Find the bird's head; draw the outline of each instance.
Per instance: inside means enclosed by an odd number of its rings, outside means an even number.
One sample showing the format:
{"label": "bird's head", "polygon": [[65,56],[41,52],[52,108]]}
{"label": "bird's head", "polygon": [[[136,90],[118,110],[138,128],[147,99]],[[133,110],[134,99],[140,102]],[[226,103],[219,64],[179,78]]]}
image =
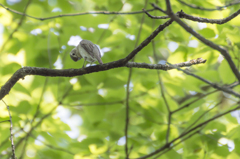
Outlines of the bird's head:
{"label": "bird's head", "polygon": [[77,49],[75,48],[70,52],[70,56],[72,60],[76,62],[77,61],[81,59],[83,57],[79,54],[77,54]]}

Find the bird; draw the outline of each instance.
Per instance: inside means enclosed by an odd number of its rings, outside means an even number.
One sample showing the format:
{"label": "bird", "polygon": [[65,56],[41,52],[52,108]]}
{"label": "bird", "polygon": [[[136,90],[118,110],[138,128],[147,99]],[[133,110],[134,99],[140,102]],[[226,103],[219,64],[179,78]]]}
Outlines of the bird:
{"label": "bird", "polygon": [[87,40],[81,40],[79,44],[74,48],[72,50],[70,53],[70,56],[72,60],[76,62],[82,58],[84,59],[83,68],[86,60],[87,61],[91,63],[91,64],[96,61],[100,62],[99,63],[99,64],[103,64],[102,59],[101,61],[101,56],[99,48],[94,44],[91,41]]}

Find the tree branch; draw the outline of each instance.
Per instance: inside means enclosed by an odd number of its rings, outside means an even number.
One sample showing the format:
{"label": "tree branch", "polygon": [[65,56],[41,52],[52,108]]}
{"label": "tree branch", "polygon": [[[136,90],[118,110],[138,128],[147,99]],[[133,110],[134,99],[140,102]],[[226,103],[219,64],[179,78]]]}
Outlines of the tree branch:
{"label": "tree branch", "polygon": [[[168,14],[170,15],[169,16],[181,26],[188,32],[194,36],[202,42],[208,46],[214,49],[219,51],[224,57],[227,61],[232,71],[238,80],[239,82],[240,80],[240,74],[237,68],[232,59],[227,50],[221,47],[209,40],[208,40],[196,32],[190,27],[182,21],[172,12]],[[153,4],[151,5],[157,9],[160,8]],[[169,0],[165,0],[167,1]]]}
{"label": "tree branch", "polygon": [[240,14],[240,9],[238,10],[229,16],[225,18],[221,19],[211,19],[199,17],[196,17],[185,13],[181,10],[182,11],[178,12],[178,14],[180,18],[184,18],[190,20],[198,22],[209,23],[223,24],[231,20],[236,17]]}
{"label": "tree branch", "polygon": [[[117,14],[122,14],[120,15],[127,14],[137,14],[144,13],[143,11],[139,11],[127,12],[118,12],[102,11],[94,11],[78,13],[66,14],[62,14],[54,16],[42,18],[37,17],[29,15],[24,12],[23,13],[12,9],[7,7],[0,3],[0,7],[1,6],[7,10],[16,14],[22,15],[27,17],[43,21],[46,20],[57,18],[69,16],[77,16],[81,15],[96,14],[110,15]],[[146,10],[149,12],[156,10],[154,9],[148,9],[150,10]]]}
{"label": "tree branch", "polygon": [[0,92],[0,99],[2,99],[5,95],[9,93],[10,90],[21,77],[22,79],[27,75],[33,75],[50,76],[54,77],[55,76],[62,76],[69,77],[86,74],[94,72],[97,72],[111,69],[113,68],[122,67],[130,60],[141,50],[151,42],[151,40],[155,38],[161,31],[172,23],[172,20],[169,20],[162,25],[161,25],[147,38],[138,46],[126,57],[117,61],[111,62],[106,64],[80,69],[56,70],[44,68],[30,67],[24,67],[16,71],[13,75],[1,89]]}
{"label": "tree branch", "polygon": [[172,10],[170,0],[165,0],[165,1],[167,8],[167,13],[168,15],[172,13]]}
{"label": "tree branch", "polygon": [[167,144],[166,144],[160,148],[149,154],[138,158],[139,159],[146,159],[161,152],[166,149],[170,147],[170,145],[174,143],[176,141],[191,133],[193,131],[200,127],[201,127],[216,119],[221,117],[227,114],[237,110],[240,109],[240,106],[238,106],[234,108],[224,112],[224,113],[219,114],[214,117],[211,118],[199,124],[186,132],[183,133],[176,138],[171,141]]}
{"label": "tree branch", "polygon": [[[132,67],[141,68],[154,69],[158,69],[167,70],[174,69],[174,67],[172,66],[157,64],[158,65],[151,64],[128,62],[125,66],[121,64],[124,59],[100,65],[92,66],[86,68],[78,69],[67,69],[61,70],[44,68],[36,67],[23,67],[16,71],[8,81],[1,87],[0,92],[0,99],[1,99],[7,94],[8,94],[11,89],[16,83],[19,79],[24,79],[25,76],[30,75],[48,76],[53,77],[69,77],[78,76],[95,72],[98,72],[116,68],[121,67]],[[174,65],[176,66],[181,67],[194,65],[195,64],[205,63],[206,60],[192,60],[191,61],[177,64]]]}
{"label": "tree branch", "polygon": [[[187,74],[188,75],[192,76],[212,86],[212,87],[225,92],[233,95],[237,97],[240,97],[240,94],[237,93],[227,87],[221,87],[216,84],[209,81],[201,77],[189,72],[189,71],[184,70],[178,67],[175,68]],[[170,63],[167,64],[171,65]]]}
{"label": "tree branch", "polygon": [[158,28],[157,29],[153,31],[153,33],[138,46],[124,59],[123,58],[124,65],[130,60],[144,47],[148,45],[151,41],[153,39],[163,30],[173,22],[173,20],[171,19],[169,20],[163,24],[158,26]]}
{"label": "tree branch", "polygon": [[231,2],[227,4],[224,6],[216,6],[216,8],[206,8],[192,4],[189,4],[181,0],[178,0],[179,2],[189,7],[196,9],[207,11],[224,10],[222,9],[225,9],[227,7],[238,4],[240,3],[240,1],[235,2]]}
{"label": "tree branch", "polygon": [[[206,94],[201,94],[200,97],[188,103],[181,107],[180,107],[177,109],[171,112],[174,113],[175,113],[183,109],[188,107],[192,104],[205,97],[209,95],[218,91],[220,90],[215,90],[213,91],[212,91]],[[228,89],[233,88],[239,85],[240,83],[238,82],[234,82],[234,83],[226,87],[230,88]]]}
{"label": "tree branch", "polygon": [[[229,16],[225,18],[221,19],[213,19],[198,17],[187,14],[182,10],[176,13],[175,15],[179,17],[179,18],[183,18],[194,21],[199,22],[206,23],[219,24],[223,24],[231,20],[240,14],[240,9],[238,10]],[[150,18],[155,19],[166,19],[171,18],[167,15],[168,16],[153,16],[145,10],[143,8],[143,10]],[[160,8],[159,7],[155,5],[156,8]]]}

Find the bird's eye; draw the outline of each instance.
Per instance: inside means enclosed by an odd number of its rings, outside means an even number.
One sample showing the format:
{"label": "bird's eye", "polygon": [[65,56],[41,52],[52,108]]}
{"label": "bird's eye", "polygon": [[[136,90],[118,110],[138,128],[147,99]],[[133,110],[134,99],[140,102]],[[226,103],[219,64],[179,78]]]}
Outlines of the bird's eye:
{"label": "bird's eye", "polygon": [[74,55],[75,55],[75,53],[71,54]]}

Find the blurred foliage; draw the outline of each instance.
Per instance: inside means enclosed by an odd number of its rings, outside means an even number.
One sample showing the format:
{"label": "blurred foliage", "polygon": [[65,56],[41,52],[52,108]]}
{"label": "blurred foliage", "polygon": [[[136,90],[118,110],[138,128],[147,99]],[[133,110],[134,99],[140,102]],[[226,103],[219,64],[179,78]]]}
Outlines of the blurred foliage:
{"label": "blurred foliage", "polygon": [[[13,120],[14,141],[18,158],[51,159],[64,159],[68,158],[81,159],[125,158],[124,143],[126,85],[130,69],[124,67],[70,78],[66,77],[54,77],[28,76],[16,83],[4,100],[10,107]],[[21,25],[9,40],[10,35],[18,25],[22,16],[0,7],[0,46],[5,45],[0,54],[0,84],[4,85],[9,78],[22,66],[42,67],[59,69],[78,68],[82,67],[83,61],[74,62],[69,58],[69,53],[74,46],[68,42],[73,41],[78,42],[80,38],[89,40],[99,45],[104,52],[102,59],[104,63],[118,60],[128,55],[135,48],[140,26],[142,25],[138,44],[148,37],[158,25],[163,24],[167,20],[153,20],[143,14],[122,14],[116,15],[92,14],[61,17],[43,20],[25,17]],[[235,106],[239,99],[219,91],[211,92],[215,90],[201,81],[176,70],[166,71],[147,70],[134,68],[130,86],[130,116],[128,136],[128,144],[131,149],[130,158],[136,158],[151,153],[165,144],[166,140],[168,117],[168,111],[161,94],[158,76],[162,79],[164,92],[171,111],[175,110],[191,102],[194,102],[183,109],[172,114],[169,141],[179,136],[182,132]],[[218,52],[205,45],[181,28],[177,23],[173,22],[154,39],[154,46],[150,44],[140,51],[135,58],[136,62],[152,63],[149,59],[154,57],[153,53],[155,49],[157,56],[156,61],[167,60],[171,63],[178,63],[201,57],[208,60],[205,64],[196,65],[187,69],[192,72],[212,82],[221,85],[230,84],[236,81],[235,77],[227,63]],[[228,114],[200,128],[196,134],[188,137],[177,145],[162,154],[161,158],[172,159],[184,158],[188,159],[207,158],[229,159],[240,158],[240,137],[239,133],[240,129],[236,116]],[[40,18],[44,18],[64,14],[78,13],[90,11],[120,11],[124,12],[139,11],[143,8],[145,1],[133,0],[32,0],[27,9],[26,14]],[[240,42],[239,33],[240,27],[239,16],[229,22],[221,25],[213,24],[201,24],[187,20],[182,20],[206,38],[226,48],[239,69]],[[216,19],[224,18],[238,10],[240,4],[228,7],[223,10],[207,11],[192,8],[172,0],[172,7],[174,12],[181,10],[188,14],[201,17]],[[0,159],[7,159],[11,154],[11,147],[9,127],[9,116],[5,105],[1,101],[0,106]],[[210,0],[204,1],[190,0],[187,3],[208,8],[224,5],[231,1],[223,0]],[[12,9],[23,12],[28,0],[0,0],[3,5]],[[148,0],[146,9],[151,9],[150,3],[156,3],[156,0]],[[159,11],[152,11],[152,15],[164,16]],[[159,1],[158,6],[165,8],[165,1]],[[178,46],[176,50],[172,50],[172,41]],[[197,47],[190,46],[193,41]],[[108,28],[104,28],[102,24],[108,25]],[[234,90],[239,92],[239,86]],[[146,16],[141,24],[143,15]],[[76,40],[70,40],[73,36]],[[199,98],[208,93],[205,97]]]}

